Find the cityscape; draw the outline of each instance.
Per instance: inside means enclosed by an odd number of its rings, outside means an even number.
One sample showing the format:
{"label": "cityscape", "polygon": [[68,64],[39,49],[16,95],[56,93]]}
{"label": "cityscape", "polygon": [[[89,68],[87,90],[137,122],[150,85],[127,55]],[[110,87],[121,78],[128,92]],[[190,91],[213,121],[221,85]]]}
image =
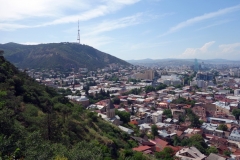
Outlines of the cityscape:
{"label": "cityscape", "polygon": [[0,54],[0,160],[49,160],[181,160],[240,160],[240,63],[239,18],[240,4],[238,0],[228,1],[220,0],[216,2],[205,0],[201,2],[186,0],[181,1],[151,0],[144,1],[140,0],[82,1],[76,1],[36,0],[35,2],[10,0],[1,4],[0,9]]}

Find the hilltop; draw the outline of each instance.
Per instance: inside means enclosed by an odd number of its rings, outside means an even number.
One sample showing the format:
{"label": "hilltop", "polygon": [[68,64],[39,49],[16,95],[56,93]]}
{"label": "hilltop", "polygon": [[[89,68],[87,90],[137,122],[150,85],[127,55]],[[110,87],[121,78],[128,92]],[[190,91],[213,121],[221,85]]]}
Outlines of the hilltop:
{"label": "hilltop", "polygon": [[54,43],[34,45],[24,45],[13,43],[9,43],[5,44],[0,44],[0,49],[5,51],[4,57],[8,60],[15,65],[20,68],[49,68],[47,69],[62,68],[64,69],[69,68],[84,68],[93,69],[102,68],[114,63],[121,65],[130,65],[129,63],[124,61],[109,54],[100,51],[90,46],[74,43]]}
{"label": "hilltop", "polygon": [[71,103],[68,99],[59,94],[53,89],[38,83],[23,72],[21,72],[2,56],[0,56],[0,137],[1,141],[0,146],[0,159],[65,159],[63,160],[72,159],[92,160],[109,159],[132,159],[146,159],[140,153],[136,153],[130,150],[132,147],[137,146],[130,139],[129,135],[123,132],[116,126],[110,124],[96,115],[97,114],[84,109],[79,105]]}

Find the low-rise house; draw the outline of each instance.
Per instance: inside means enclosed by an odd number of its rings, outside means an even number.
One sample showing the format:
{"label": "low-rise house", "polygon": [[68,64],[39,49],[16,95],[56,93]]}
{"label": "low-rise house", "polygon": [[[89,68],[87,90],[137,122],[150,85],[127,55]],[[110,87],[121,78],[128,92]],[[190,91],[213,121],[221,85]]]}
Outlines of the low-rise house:
{"label": "low-rise house", "polygon": [[216,105],[216,111],[218,112],[222,112],[228,114],[230,114],[230,105],[229,105],[225,102],[218,101],[212,104]]}
{"label": "low-rise house", "polygon": [[185,130],[184,133],[185,134],[197,134],[202,135],[202,130],[201,129],[193,128],[189,128]]}
{"label": "low-rise house", "polygon": [[221,137],[224,137],[224,132],[221,130],[216,129],[218,128],[218,124],[207,123],[203,123],[201,127],[201,128],[203,131],[203,133],[208,134],[210,134]]}
{"label": "low-rise house", "polygon": [[152,153],[151,148],[150,146],[140,146],[133,148],[134,151],[143,152],[141,153],[151,154]]}
{"label": "low-rise house", "polygon": [[119,126],[121,125],[117,126],[123,131],[127,133],[128,134],[132,134],[134,131],[131,129],[127,128],[123,126]]}
{"label": "low-rise house", "polygon": [[163,111],[159,111],[152,113],[152,122],[155,124],[159,122],[162,122],[162,117]]}
{"label": "low-rise house", "polygon": [[228,138],[230,140],[236,141],[240,142],[240,131],[236,128],[234,128]]}
{"label": "low-rise house", "polygon": [[208,135],[206,135],[206,139],[207,137],[209,139],[208,143],[218,148],[219,147],[223,146],[227,147],[229,144],[229,142],[225,139],[220,137]]}
{"label": "low-rise house", "polygon": [[178,151],[175,155],[175,156],[180,158],[182,160],[203,160],[207,157],[205,155],[200,152],[197,148],[193,147],[186,147],[188,148],[184,148]]}
{"label": "low-rise house", "polygon": [[164,138],[165,139],[170,139],[172,138],[177,134],[173,132],[172,134],[170,131],[163,130],[159,130],[158,132],[160,137]]}
{"label": "low-rise house", "polygon": [[172,114],[174,119],[177,119],[178,121],[179,117],[180,116],[185,116],[185,110],[181,109],[171,109]]}
{"label": "low-rise house", "polygon": [[226,123],[233,123],[238,124],[238,121],[237,120],[233,120],[220,118],[208,117],[208,121],[211,123],[220,123],[218,124],[223,123],[225,124]]}
{"label": "low-rise house", "polygon": [[145,123],[138,125],[140,130],[143,132],[146,132],[150,130],[151,128],[151,126],[149,124]]}
{"label": "low-rise house", "polygon": [[205,159],[208,160],[226,160],[226,158],[216,154],[212,153]]}
{"label": "low-rise house", "polygon": [[196,106],[192,108],[193,113],[195,113],[201,120],[206,121],[206,111],[204,107],[200,106]]}
{"label": "low-rise house", "polygon": [[163,140],[159,138],[155,138],[155,140],[148,140],[151,142],[155,144],[155,151],[162,151],[168,144],[168,142]]}

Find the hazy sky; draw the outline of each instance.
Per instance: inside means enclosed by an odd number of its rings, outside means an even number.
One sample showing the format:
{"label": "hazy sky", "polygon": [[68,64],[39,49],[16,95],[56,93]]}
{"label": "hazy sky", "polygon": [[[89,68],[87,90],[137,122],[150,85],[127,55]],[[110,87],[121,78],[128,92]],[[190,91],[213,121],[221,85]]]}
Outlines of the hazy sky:
{"label": "hazy sky", "polygon": [[240,60],[240,0],[0,0],[0,43],[4,43],[13,42],[25,44],[32,44],[58,42],[77,42],[77,21],[79,20],[81,39],[81,44],[86,44],[105,52],[125,60],[150,58],[154,59],[171,58],[199,58],[204,59],[221,58],[235,60]]}

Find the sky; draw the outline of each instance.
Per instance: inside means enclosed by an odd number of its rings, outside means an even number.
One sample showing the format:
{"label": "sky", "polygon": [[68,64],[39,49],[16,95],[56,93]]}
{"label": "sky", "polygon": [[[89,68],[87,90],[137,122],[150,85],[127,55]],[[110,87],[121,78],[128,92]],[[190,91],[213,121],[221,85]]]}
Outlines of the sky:
{"label": "sky", "polygon": [[78,20],[79,22],[81,44],[89,45],[99,50],[125,60],[134,60],[150,58],[153,59],[178,58],[183,59],[189,58],[206,59],[217,59],[240,60],[240,0],[59,0],[0,0],[0,43],[5,43],[12,42],[30,45],[44,43],[77,42],[78,28]]}

